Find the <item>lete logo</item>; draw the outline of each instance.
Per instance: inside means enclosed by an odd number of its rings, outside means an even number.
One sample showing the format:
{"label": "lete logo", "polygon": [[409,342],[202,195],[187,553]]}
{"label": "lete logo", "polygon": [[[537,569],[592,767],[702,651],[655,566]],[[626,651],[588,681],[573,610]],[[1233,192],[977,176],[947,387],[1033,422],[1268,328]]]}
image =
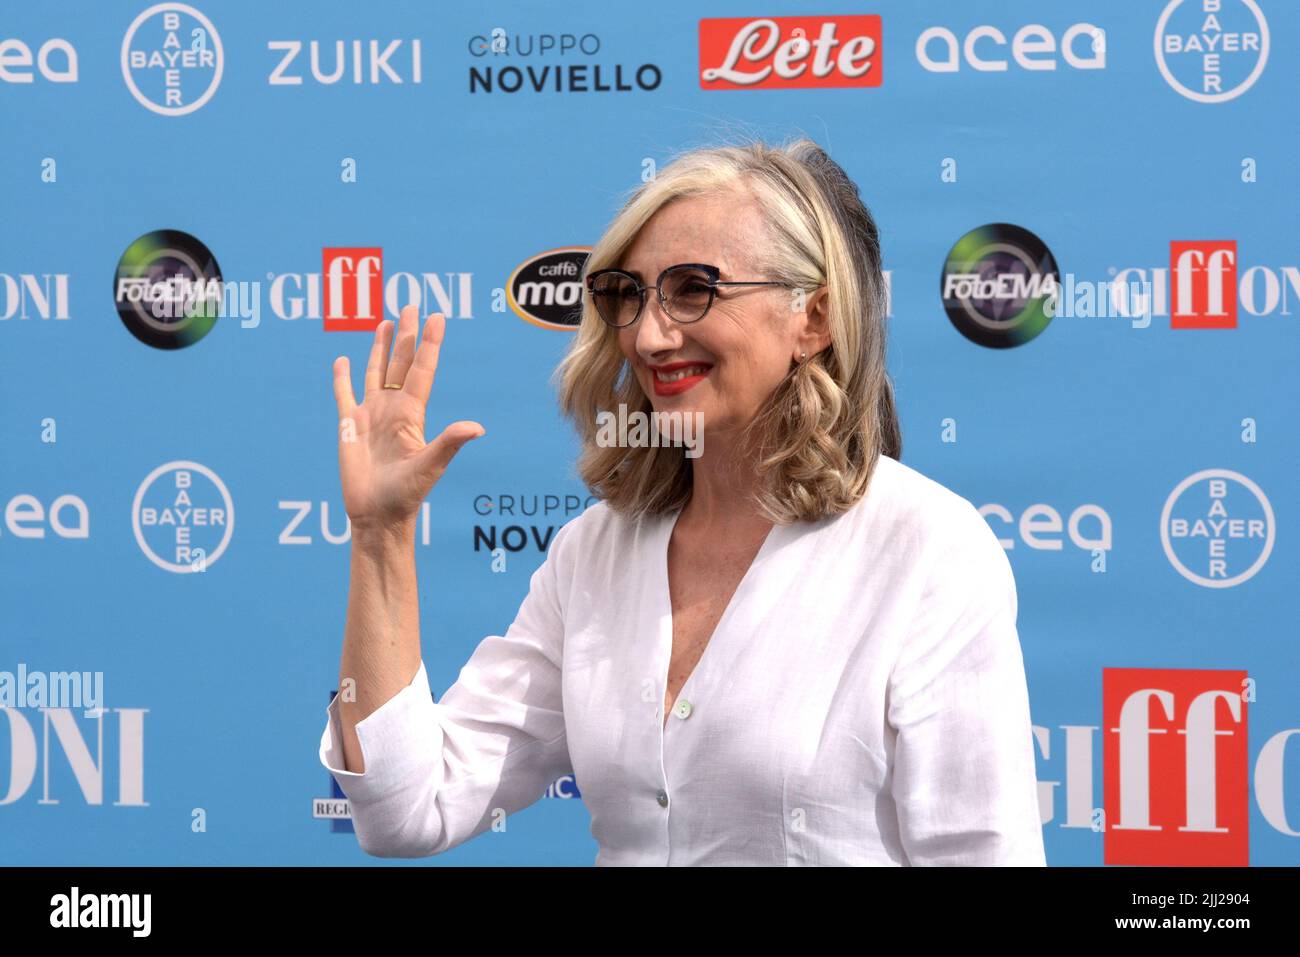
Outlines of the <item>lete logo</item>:
{"label": "lete logo", "polygon": [[828,17],[726,18],[699,21],[700,80],[702,89],[747,89],[877,87],[881,85],[881,17],[876,15]]}

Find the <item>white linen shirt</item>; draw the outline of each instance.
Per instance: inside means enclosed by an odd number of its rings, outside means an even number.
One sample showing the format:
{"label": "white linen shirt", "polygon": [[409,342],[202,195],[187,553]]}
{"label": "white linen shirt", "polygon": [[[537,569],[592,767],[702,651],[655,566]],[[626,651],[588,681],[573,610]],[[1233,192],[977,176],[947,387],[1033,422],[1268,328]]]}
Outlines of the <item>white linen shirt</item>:
{"label": "white linen shirt", "polygon": [[344,771],[336,697],[329,707],[318,754],[349,800],[358,842],[372,856],[415,857],[440,853],[490,829],[495,817],[532,805],[558,776],[574,774],[598,844],[597,865],[1045,865],[1027,688],[1016,623],[1017,599],[1011,564],[992,530],[969,501],[892,458],[881,456],[865,497],[838,517],[774,527],[743,578],[664,725],[664,699],[673,638],[666,549],[678,512],[634,522],[598,502],[558,530],[506,635],[485,637],[440,701],[434,703],[423,662],[411,683],[356,726],[365,772]]}

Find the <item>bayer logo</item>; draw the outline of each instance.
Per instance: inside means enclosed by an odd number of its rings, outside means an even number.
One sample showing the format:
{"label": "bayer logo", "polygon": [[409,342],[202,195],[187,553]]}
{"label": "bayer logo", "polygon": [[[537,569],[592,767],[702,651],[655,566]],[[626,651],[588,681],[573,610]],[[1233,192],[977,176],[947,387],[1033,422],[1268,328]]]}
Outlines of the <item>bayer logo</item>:
{"label": "bayer logo", "polygon": [[1238,585],[1255,576],[1267,561],[1274,545],[1275,521],[1271,504],[1260,487],[1241,473],[1224,469],[1208,469],[1189,476],[1177,485],[1166,501],[1160,520],[1161,541],[1167,558],[1183,577],[1203,587],[1224,588]]}

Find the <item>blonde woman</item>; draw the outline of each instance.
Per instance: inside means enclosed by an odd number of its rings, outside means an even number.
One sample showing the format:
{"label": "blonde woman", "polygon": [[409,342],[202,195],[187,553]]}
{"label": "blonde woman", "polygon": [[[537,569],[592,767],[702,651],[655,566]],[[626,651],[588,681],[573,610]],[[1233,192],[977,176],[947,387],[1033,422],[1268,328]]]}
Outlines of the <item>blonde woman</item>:
{"label": "blonde woman", "polygon": [[[319,755],[348,797],[359,845],[372,856],[416,858],[456,847],[537,800],[555,778],[573,773],[591,817],[599,865],[1044,865],[1026,680],[1016,626],[1017,597],[1010,565],[992,530],[967,500],[899,462],[901,439],[885,358],[885,293],[876,225],[846,173],[811,141],[776,147],[756,144],[689,151],[633,193],[586,261],[582,321],[559,372],[560,402],[583,438],[579,474],[600,501],[558,531],[509,629],[482,640],[450,689],[435,703],[421,658],[414,546],[416,511],[461,446],[484,432],[476,422],[456,422],[426,445],[423,420],[445,327],[442,315],[429,316],[420,335],[412,306],[393,322],[378,327],[357,406],[345,357],[334,365],[336,401],[356,437],[339,445],[342,486],[353,534],[350,594],[340,672],[341,693],[330,706]],[[630,412],[689,414],[703,423],[701,455],[680,447],[597,443],[597,417],[621,407]]]}

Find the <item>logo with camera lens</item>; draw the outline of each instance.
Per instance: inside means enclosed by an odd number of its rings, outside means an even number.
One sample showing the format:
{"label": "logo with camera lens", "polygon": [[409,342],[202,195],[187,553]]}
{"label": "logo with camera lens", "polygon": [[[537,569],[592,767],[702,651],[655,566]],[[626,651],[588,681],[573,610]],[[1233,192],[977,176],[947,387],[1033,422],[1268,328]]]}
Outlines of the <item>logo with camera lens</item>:
{"label": "logo with camera lens", "polygon": [[1011,224],[999,223],[983,225],[961,237],[949,252],[941,273],[941,295],[946,313],[956,329],[969,340],[989,348],[1007,348],[1021,345],[1037,337],[1048,326],[1056,308],[1059,292],[1059,273],[1055,259],[1044,243],[1030,231]]}
{"label": "logo with camera lens", "polygon": [[177,349],[192,345],[204,337],[214,326],[222,305],[222,279],[217,261],[205,245],[193,236],[176,230],[158,230],[143,235],[130,244],[119,261],[114,279],[114,297],[118,314],[126,328],[141,342],[159,349]]}
{"label": "logo with camera lens", "polygon": [[582,272],[591,247],[563,247],[538,254],[518,266],[511,275],[506,286],[509,307],[523,320],[543,328],[573,332],[580,324],[583,306]]}

